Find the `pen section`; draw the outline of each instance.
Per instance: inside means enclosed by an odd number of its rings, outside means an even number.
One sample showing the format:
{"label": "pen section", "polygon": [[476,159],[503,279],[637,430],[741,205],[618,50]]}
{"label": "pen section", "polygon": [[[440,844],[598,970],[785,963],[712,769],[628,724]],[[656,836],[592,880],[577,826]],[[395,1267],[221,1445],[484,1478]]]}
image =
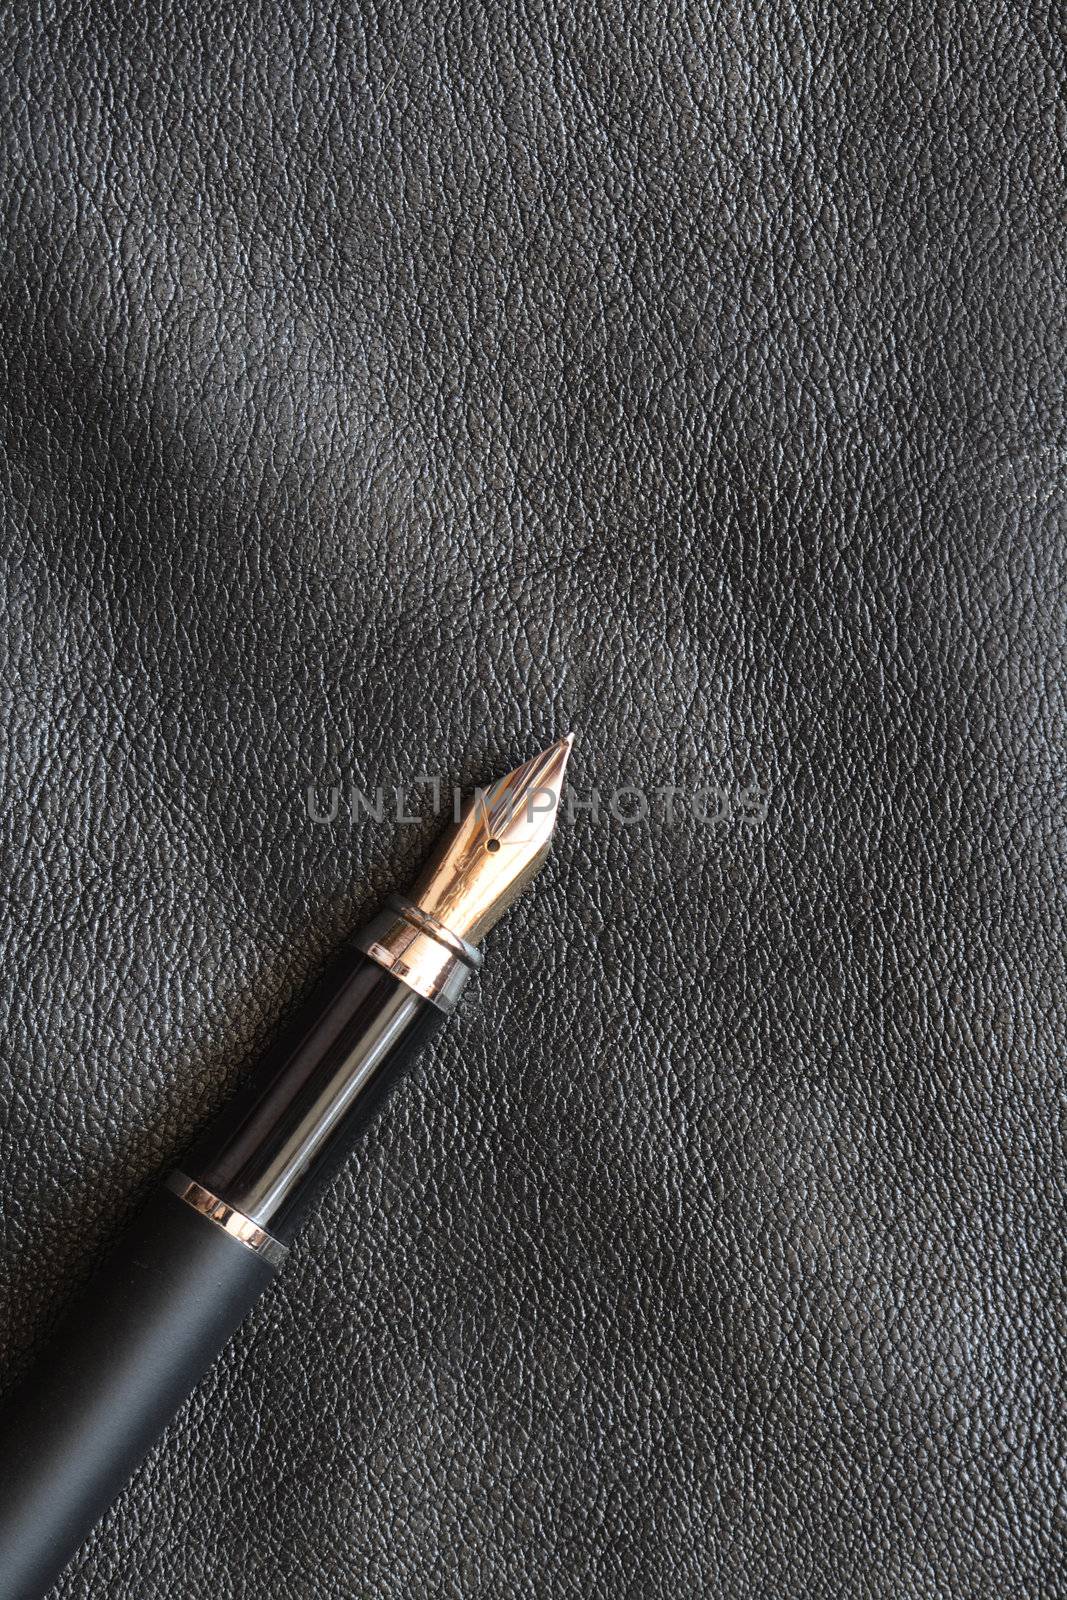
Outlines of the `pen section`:
{"label": "pen section", "polygon": [[184,1172],[285,1244],[290,1241],[313,1200],[337,1170],[376,1115],[408,1065],[443,1019],[443,1013],[360,952],[346,950],[309,1000],[303,1004],[238,1097],[181,1164]]}

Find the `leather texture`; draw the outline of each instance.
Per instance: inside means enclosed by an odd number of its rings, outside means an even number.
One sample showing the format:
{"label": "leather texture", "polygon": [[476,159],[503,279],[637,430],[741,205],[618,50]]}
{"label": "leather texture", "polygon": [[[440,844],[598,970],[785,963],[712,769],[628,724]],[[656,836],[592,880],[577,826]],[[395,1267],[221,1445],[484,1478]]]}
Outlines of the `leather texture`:
{"label": "leather texture", "polygon": [[[485,974],[300,1241],[284,1273],[57,1587],[61,1600],[399,1600],[403,1597],[1041,1597],[1062,1594],[1065,949],[1064,46],[1052,12],[993,1],[869,10],[812,5],[376,6],[94,0],[4,13],[3,403],[2,1362],[8,1378],[349,931],[412,872],[437,830],[423,789],[418,823],[308,819],[308,783],[485,782],[573,726],[575,789],[604,803],[565,826],[549,870],[488,942]],[[652,816],[625,826],[606,807],[623,785],[653,796]],[[712,788],[719,822],[694,817],[689,796]],[[684,791],[668,822],[658,788]]]}

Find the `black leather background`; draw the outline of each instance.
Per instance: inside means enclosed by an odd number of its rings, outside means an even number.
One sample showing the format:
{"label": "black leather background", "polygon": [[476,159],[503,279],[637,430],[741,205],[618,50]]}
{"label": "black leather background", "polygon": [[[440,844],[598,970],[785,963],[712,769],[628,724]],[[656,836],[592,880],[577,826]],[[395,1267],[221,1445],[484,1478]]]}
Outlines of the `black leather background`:
{"label": "black leather background", "polygon": [[[574,820],[542,881],[492,937],[484,980],[316,1220],[281,1280],[59,1586],[63,1600],[409,1600],[413,1597],[1049,1597],[1067,1588],[1062,1525],[1065,944],[1064,59],[1052,12],[1001,4],[512,6],[148,3],[18,4],[3,24],[3,405],[2,1353],[9,1375],[348,930],[415,866],[437,825],[310,823],[305,786],[420,774],[484,782],[573,725],[577,789],[720,785],[733,809],[721,824]],[[752,784],[769,800],[762,824],[738,802]]]}

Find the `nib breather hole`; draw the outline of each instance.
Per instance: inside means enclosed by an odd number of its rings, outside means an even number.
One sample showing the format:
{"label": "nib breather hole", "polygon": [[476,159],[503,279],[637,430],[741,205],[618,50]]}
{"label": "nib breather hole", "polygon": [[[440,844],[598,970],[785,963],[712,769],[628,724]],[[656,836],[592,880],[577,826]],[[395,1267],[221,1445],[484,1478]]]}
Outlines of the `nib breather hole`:
{"label": "nib breather hole", "polygon": [[486,843],[486,848],[489,853],[496,853],[500,848],[500,840],[496,838],[490,838]]}

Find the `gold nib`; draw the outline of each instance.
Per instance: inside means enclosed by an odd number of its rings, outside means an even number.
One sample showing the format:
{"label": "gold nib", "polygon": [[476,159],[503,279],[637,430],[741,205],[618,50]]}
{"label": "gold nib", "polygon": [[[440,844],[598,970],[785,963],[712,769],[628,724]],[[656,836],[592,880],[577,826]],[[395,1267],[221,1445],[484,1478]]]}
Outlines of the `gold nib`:
{"label": "gold nib", "polygon": [[484,790],[477,790],[457,823],[445,836],[408,895],[395,897],[360,931],[355,944],[388,972],[443,1011],[452,1011],[469,976],[480,967],[482,958],[477,946],[543,865],[554,833],[564,774],[574,741],[571,733]]}
{"label": "gold nib", "polygon": [[477,790],[456,827],[447,834],[409,894],[415,905],[470,945],[477,946],[545,863],[555,829],[564,775],[575,737],[570,733],[484,790]]}

